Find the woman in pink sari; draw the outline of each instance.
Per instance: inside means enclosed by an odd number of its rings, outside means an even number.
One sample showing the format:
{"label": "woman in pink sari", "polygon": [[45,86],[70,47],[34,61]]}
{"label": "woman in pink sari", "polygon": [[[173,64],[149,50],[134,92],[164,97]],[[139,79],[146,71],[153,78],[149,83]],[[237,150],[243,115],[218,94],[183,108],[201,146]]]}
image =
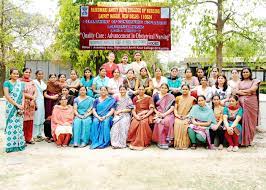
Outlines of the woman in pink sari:
{"label": "woman in pink sari", "polygon": [[155,122],[153,133],[152,140],[157,143],[157,146],[162,149],[168,149],[171,144],[172,144],[174,137],[174,131],[173,127],[174,123],[174,116],[173,112],[174,110],[175,98],[173,94],[168,93],[169,89],[169,86],[165,83],[163,83],[160,87],[160,92],[153,95],[153,99],[155,107],[154,112],[155,110],[154,124]]}
{"label": "woman in pink sari", "polygon": [[260,81],[256,79],[252,79],[252,73],[250,68],[243,68],[241,72],[241,80],[238,85],[237,94],[239,96],[240,104],[243,109],[242,126],[242,140],[241,145],[245,146],[249,146],[252,144],[255,134],[256,127],[258,124],[259,103],[258,94],[258,90],[260,83]]}
{"label": "woman in pink sari", "polygon": [[59,98],[60,105],[55,105],[53,111],[51,121],[51,125],[52,135],[58,147],[64,146],[62,147],[64,147],[68,145],[72,135],[72,125],[74,118],[74,110],[72,106],[67,104],[67,98],[64,96],[63,96]]}

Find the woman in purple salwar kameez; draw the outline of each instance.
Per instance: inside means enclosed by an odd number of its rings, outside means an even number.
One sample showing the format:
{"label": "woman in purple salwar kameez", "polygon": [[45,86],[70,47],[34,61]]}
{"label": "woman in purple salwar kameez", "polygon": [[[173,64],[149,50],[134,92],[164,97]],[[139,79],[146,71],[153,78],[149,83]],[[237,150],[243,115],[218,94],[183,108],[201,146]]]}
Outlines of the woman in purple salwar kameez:
{"label": "woman in purple salwar kameez", "polygon": [[163,83],[160,88],[160,92],[153,95],[153,99],[155,107],[155,111],[154,124],[155,122],[153,133],[152,140],[157,143],[158,147],[164,149],[168,149],[171,144],[172,144],[174,137],[174,131],[173,127],[174,123],[174,115],[173,111],[174,111],[175,98],[172,94],[168,93],[169,89],[169,86],[165,83]]}
{"label": "woman in purple salwar kameez", "polygon": [[242,126],[242,140],[241,145],[246,146],[252,145],[253,140],[255,135],[255,131],[258,124],[259,105],[258,92],[260,81],[256,79],[252,79],[252,73],[250,68],[243,68],[241,72],[241,80],[238,85],[237,94],[239,96],[240,104],[243,109]]}

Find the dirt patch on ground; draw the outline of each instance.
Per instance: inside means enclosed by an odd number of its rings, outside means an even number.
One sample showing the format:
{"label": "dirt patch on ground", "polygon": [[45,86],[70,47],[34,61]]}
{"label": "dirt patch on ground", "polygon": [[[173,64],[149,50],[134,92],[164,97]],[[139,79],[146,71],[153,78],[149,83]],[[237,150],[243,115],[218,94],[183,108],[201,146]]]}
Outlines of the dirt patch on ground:
{"label": "dirt patch on ground", "polygon": [[[239,152],[235,153],[228,153],[225,149],[221,151],[207,150],[201,147],[195,151],[189,150],[184,151],[171,149],[167,150],[161,150],[154,146],[152,146],[143,151],[132,151],[128,149],[116,150],[109,148],[101,150],[91,150],[87,147],[81,149],[77,148],[56,148],[54,144],[50,144],[43,142],[28,146],[26,150],[22,152],[12,153],[7,154],[2,151],[0,154],[0,185],[1,189],[10,190],[61,190],[69,189],[74,190],[100,190],[104,189],[125,190],[176,190],[212,189],[224,190],[232,189],[259,190],[266,190],[266,133],[260,133],[256,135],[255,147],[241,148]],[[3,151],[3,140],[0,139],[0,146]],[[0,131],[2,139],[4,131]]]}

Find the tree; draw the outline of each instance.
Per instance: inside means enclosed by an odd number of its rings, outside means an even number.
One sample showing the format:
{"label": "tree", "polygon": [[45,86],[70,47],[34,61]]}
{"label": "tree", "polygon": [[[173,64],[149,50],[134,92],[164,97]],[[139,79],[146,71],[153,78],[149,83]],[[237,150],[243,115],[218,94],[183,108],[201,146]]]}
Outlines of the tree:
{"label": "tree", "polygon": [[175,16],[174,19],[179,20],[186,25],[188,24],[187,15],[191,14],[197,20],[191,22],[198,26],[192,29],[192,34],[195,38],[195,44],[193,47],[194,52],[199,56],[206,55],[215,55],[216,64],[220,69],[223,65],[223,49],[234,39],[245,39],[252,43],[265,43],[265,39],[263,34],[261,28],[266,26],[264,21],[257,19],[253,16],[253,12],[256,7],[260,5],[263,1],[257,0],[244,1],[244,0],[237,1],[231,0],[182,0],[178,1],[172,1]]}
{"label": "tree", "polygon": [[[59,59],[66,63],[70,63],[78,72],[80,75],[85,67],[89,67],[93,70],[94,74],[97,72],[101,65],[107,61],[108,50],[79,50],[79,34],[80,36],[79,27],[79,7],[80,3],[87,3],[90,1],[84,0],[76,0],[74,4],[72,0],[60,0],[59,3],[60,8],[58,17],[59,23],[58,29],[53,47],[53,53],[54,51],[53,59]],[[156,52],[152,51],[143,51],[143,57],[150,65],[155,64],[156,60]],[[115,62],[117,63],[121,60],[117,60],[125,53],[131,56],[129,60],[131,62],[134,51],[114,51],[116,58]],[[101,2],[99,1],[94,1],[93,3]],[[151,66],[148,67],[151,68]]]}
{"label": "tree", "polygon": [[0,74],[1,72],[0,79],[0,97],[4,96],[3,95],[3,82],[5,81],[6,73],[6,67],[12,65],[12,62],[16,67],[24,65],[24,56],[25,52],[31,52],[31,45],[35,35],[39,35],[37,32],[48,20],[37,14],[33,14],[27,13],[22,9],[29,3],[25,0],[20,1],[15,4],[10,0],[0,0]]}

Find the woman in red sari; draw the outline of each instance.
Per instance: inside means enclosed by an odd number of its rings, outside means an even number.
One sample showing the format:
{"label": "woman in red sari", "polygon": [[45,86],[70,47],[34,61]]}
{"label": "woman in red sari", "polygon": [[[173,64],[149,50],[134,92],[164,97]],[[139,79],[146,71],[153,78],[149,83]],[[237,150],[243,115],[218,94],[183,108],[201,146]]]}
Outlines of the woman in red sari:
{"label": "woman in red sari", "polygon": [[33,124],[34,116],[36,105],[37,90],[33,80],[30,79],[31,71],[31,69],[29,68],[24,68],[23,71],[23,75],[21,79],[20,80],[25,83],[25,87],[24,94],[25,98],[24,109],[24,116],[23,129],[26,143],[30,144],[34,144],[33,137]]}
{"label": "woman in red sari", "polygon": [[145,90],[143,86],[138,87],[138,95],[135,97],[133,99],[134,108],[132,112],[133,116],[133,118],[129,129],[127,142],[128,140],[129,144],[129,148],[135,150],[143,150],[146,148],[145,147],[149,146],[152,138],[152,131],[150,127],[150,125],[152,122],[153,117],[152,116],[153,110],[154,108],[152,98],[149,96],[144,94]]}
{"label": "woman in red sari", "polygon": [[174,117],[173,110],[174,112],[175,99],[174,95],[168,93],[169,89],[169,86],[165,83],[163,83],[160,87],[160,93],[157,92],[157,93],[153,95],[153,99],[155,107],[154,112],[155,110],[154,124],[155,122],[153,133],[152,140],[157,143],[157,146],[162,149],[168,149],[171,144],[172,144],[174,137],[174,131],[173,127],[174,123]]}
{"label": "woman in red sari", "polygon": [[249,146],[252,144],[255,134],[256,126],[258,126],[259,101],[258,96],[258,90],[260,83],[260,81],[256,79],[252,79],[252,73],[250,68],[243,68],[241,72],[241,80],[238,85],[237,94],[239,97],[240,104],[243,109],[242,126],[242,140],[241,145],[245,146]]}

